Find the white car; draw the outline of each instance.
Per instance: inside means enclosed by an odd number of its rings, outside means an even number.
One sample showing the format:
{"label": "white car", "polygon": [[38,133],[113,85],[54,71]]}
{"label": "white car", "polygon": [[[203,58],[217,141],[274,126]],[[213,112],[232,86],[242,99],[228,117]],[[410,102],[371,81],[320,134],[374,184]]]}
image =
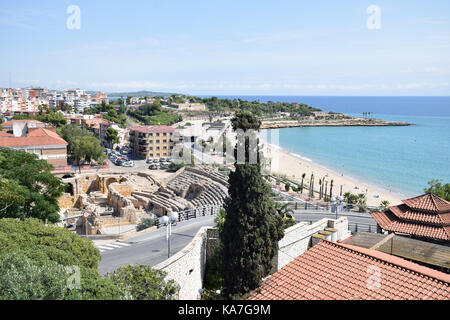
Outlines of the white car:
{"label": "white car", "polygon": [[123,163],[122,166],[127,167],[133,167],[135,165],[133,161],[127,161]]}

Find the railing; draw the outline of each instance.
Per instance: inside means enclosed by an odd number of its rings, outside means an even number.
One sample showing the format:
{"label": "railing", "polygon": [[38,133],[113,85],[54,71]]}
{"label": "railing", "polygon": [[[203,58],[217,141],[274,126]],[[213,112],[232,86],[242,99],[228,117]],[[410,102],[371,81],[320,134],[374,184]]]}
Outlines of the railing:
{"label": "railing", "polygon": [[[353,233],[361,232],[378,233],[378,228],[377,226],[373,224],[363,223],[359,223],[349,222],[348,225],[349,231],[351,231]],[[310,225],[314,223],[314,221],[310,220],[308,221]]]}
{"label": "railing", "polygon": [[[222,205],[213,205],[209,206],[205,206],[197,207],[193,209],[175,212],[178,213],[178,218],[177,222],[189,220],[204,216],[211,216],[215,215],[219,212],[222,207]],[[159,229],[162,225],[159,219],[158,218],[155,224]]]}

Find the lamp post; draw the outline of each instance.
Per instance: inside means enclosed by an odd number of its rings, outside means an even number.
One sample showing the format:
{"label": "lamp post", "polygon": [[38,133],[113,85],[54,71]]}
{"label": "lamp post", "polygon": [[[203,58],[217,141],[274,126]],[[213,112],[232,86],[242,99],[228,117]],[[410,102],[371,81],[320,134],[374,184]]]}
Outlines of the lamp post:
{"label": "lamp post", "polygon": [[168,258],[170,258],[171,242],[171,226],[173,222],[177,222],[178,220],[178,212],[173,212],[168,216],[164,216],[160,218],[160,223],[162,224],[166,224],[166,239],[168,243]]}
{"label": "lamp post", "polygon": [[336,214],[336,219],[337,217],[337,213],[336,200],[334,196],[330,198],[331,204],[331,212],[333,212],[333,210]]}

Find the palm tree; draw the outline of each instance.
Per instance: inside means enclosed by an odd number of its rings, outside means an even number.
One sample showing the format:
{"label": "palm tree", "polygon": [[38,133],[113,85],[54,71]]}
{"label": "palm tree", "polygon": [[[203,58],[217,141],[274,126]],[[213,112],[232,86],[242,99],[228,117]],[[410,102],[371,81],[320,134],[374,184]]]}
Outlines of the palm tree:
{"label": "palm tree", "polygon": [[334,180],[331,180],[330,189],[330,200],[332,197],[332,193]]}
{"label": "palm tree", "polygon": [[323,198],[322,197],[322,181],[323,180],[319,179],[319,199]]}
{"label": "palm tree", "polygon": [[277,211],[279,215],[280,213],[281,217],[284,217],[290,215],[292,216],[294,214],[294,210],[292,208],[288,208],[289,203],[286,203],[281,205],[279,204],[277,204]]}
{"label": "palm tree", "polygon": [[381,201],[380,205],[380,209],[383,211],[386,211],[390,204],[390,202],[386,200],[382,201]]}
{"label": "palm tree", "polygon": [[301,188],[301,194],[303,192],[304,184],[304,179],[306,175],[306,173],[303,173],[302,176],[302,180],[300,190]]}
{"label": "palm tree", "polygon": [[367,203],[366,195],[362,193],[361,193],[357,195],[357,202],[359,209],[360,212],[365,212],[366,210],[366,201]]}

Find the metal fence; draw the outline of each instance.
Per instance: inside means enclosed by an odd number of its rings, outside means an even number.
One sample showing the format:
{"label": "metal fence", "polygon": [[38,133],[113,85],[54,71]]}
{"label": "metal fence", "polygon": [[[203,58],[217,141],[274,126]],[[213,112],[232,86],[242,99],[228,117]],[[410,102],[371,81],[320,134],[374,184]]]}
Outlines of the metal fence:
{"label": "metal fence", "polygon": [[[221,205],[210,205],[212,206],[207,206],[197,207],[193,209],[175,212],[178,213],[178,218],[177,222],[184,221],[197,218],[198,217],[209,216],[216,215],[220,210],[223,206]],[[162,225],[163,226],[158,218],[155,224],[159,229]]]}

